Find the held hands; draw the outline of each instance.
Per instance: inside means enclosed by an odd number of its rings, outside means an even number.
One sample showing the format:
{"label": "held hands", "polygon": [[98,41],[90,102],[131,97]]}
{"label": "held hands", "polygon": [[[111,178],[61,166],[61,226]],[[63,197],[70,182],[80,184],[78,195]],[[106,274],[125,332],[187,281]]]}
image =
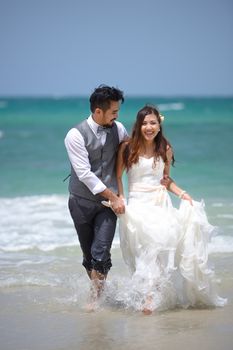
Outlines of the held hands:
{"label": "held hands", "polygon": [[112,204],[112,208],[116,214],[124,214],[125,210],[125,203],[123,199],[124,198],[118,197],[117,198],[117,199],[110,204]]}
{"label": "held hands", "polygon": [[115,197],[117,198],[113,198],[115,199],[111,201],[111,207],[114,212],[118,215],[119,214],[124,214],[125,210],[125,203],[123,198],[121,197]]}
{"label": "held hands", "polygon": [[114,211],[116,215],[120,214],[124,214],[125,210],[125,203],[123,195],[118,196],[118,195],[110,190],[111,189],[106,188],[103,192],[99,193],[107,200],[104,200],[100,203],[103,203],[101,204],[110,208]]}

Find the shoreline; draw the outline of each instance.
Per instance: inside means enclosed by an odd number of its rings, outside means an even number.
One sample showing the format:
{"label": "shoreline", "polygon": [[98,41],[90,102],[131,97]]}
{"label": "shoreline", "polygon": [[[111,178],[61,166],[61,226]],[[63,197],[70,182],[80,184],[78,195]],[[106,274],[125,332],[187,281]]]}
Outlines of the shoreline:
{"label": "shoreline", "polygon": [[90,313],[75,306],[56,308],[52,305],[44,305],[40,303],[29,303],[28,294],[34,295],[38,293],[52,294],[50,288],[37,288],[37,293],[29,288],[17,288],[9,293],[0,294],[0,303],[5,306],[1,312],[1,345],[4,350],[16,349],[21,350],[31,349],[56,350],[77,350],[128,349],[144,349],[177,350],[187,346],[189,350],[193,350],[200,346],[206,350],[227,350],[231,349],[233,338],[233,307],[232,302],[222,308],[204,309],[175,309],[146,316],[138,312],[131,312],[120,309],[106,308]]}
{"label": "shoreline", "polygon": [[[49,285],[34,285],[22,286],[18,284],[0,289],[0,325],[1,347],[5,350],[42,350],[117,350],[121,349],[132,350],[149,350],[153,349],[164,350],[180,350],[186,347],[190,350],[196,350],[198,346],[206,350],[231,350],[233,339],[233,304],[232,291],[233,287],[232,268],[233,257],[230,256],[223,258],[217,256],[211,260],[215,266],[216,276],[221,278],[223,283],[218,286],[220,296],[228,297],[228,304],[222,308],[182,309],[175,309],[153,313],[147,317],[140,312],[128,310],[107,304],[93,312],[87,312],[82,306],[82,298],[86,298],[86,292],[89,285],[87,277],[81,266],[75,267],[77,273],[69,275],[71,265],[68,270],[64,269],[61,273],[66,274],[67,284]],[[109,276],[111,280],[116,274],[123,276],[127,273],[119,251],[113,251],[113,258],[114,264]]]}

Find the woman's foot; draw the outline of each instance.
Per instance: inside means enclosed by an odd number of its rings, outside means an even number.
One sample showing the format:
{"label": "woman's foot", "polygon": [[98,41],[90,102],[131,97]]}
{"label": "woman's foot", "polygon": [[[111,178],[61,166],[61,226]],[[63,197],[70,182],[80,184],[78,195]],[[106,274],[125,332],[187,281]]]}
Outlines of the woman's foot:
{"label": "woman's foot", "polygon": [[98,302],[96,301],[91,301],[85,306],[85,310],[88,312],[93,312],[97,310],[98,306]]}
{"label": "woman's foot", "polygon": [[152,314],[152,310],[146,308],[145,307],[142,311],[144,315],[151,315]]}
{"label": "woman's foot", "polygon": [[144,304],[143,307],[142,311],[144,315],[151,315],[152,313],[152,296],[147,296]]}

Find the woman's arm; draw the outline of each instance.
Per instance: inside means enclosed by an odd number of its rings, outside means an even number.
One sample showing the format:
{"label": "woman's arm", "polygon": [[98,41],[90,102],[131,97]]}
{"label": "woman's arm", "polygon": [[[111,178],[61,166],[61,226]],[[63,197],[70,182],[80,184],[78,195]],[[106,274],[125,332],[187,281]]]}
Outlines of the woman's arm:
{"label": "woman's arm", "polygon": [[119,197],[124,198],[124,191],[122,179],[123,172],[125,168],[125,166],[123,160],[123,153],[127,144],[127,142],[124,142],[120,144],[118,151],[117,161],[116,166],[116,173],[118,189],[118,193]]}
{"label": "woman's arm", "polygon": [[170,192],[175,194],[176,195],[180,198],[186,200],[188,200],[192,206],[192,199],[190,195],[185,191],[179,187],[177,185],[170,177],[170,169],[172,158],[173,153],[171,147],[168,146],[167,151],[167,160],[165,164],[164,172],[164,176],[165,178],[167,177],[172,180],[169,183],[167,188]]}

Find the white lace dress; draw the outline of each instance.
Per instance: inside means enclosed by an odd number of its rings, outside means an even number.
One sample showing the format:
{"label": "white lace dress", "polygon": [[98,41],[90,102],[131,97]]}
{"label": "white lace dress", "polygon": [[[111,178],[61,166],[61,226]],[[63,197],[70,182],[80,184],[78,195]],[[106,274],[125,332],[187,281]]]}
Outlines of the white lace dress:
{"label": "white lace dress", "polygon": [[138,163],[130,168],[128,175],[129,194],[125,214],[121,215],[119,219],[120,241],[123,257],[131,272],[132,278],[127,288],[127,293],[123,293],[127,306],[132,307],[138,310],[142,309],[145,305],[152,310],[157,309],[164,309],[180,305],[184,307],[206,305],[223,306],[227,301],[217,295],[214,285],[214,273],[207,265],[208,258],[207,245],[214,228],[208,222],[204,209],[204,203],[194,201],[193,206],[183,199],[178,210],[173,206],[170,197],[165,187],[160,185],[160,181],[163,176],[164,163],[161,157],[154,165],[154,158],[148,159],[140,156]]}

